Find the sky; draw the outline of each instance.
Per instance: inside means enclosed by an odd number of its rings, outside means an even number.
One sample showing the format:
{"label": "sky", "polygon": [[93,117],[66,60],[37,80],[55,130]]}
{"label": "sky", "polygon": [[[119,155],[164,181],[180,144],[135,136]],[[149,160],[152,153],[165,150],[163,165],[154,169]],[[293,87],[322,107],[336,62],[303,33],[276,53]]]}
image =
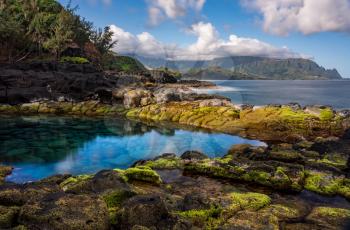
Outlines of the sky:
{"label": "sky", "polygon": [[[183,60],[205,60],[234,55],[271,57],[276,58],[309,58],[328,69],[336,68],[342,76],[350,78],[350,0],[72,0],[72,6],[79,5],[77,13],[94,23],[96,27],[110,26],[114,33],[114,39],[118,40],[118,45],[114,48],[116,52],[163,58]],[[67,4],[68,0],[59,0],[63,5]]]}

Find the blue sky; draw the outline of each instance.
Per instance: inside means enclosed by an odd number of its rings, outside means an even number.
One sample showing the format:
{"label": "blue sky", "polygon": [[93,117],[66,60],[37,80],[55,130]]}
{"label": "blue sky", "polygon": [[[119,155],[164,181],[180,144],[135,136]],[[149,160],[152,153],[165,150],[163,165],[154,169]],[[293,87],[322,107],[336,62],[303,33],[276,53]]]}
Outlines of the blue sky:
{"label": "blue sky", "polygon": [[[312,58],[319,64],[327,68],[336,68],[343,77],[350,77],[350,0],[291,0],[287,1],[275,0],[266,1],[260,0],[107,0],[72,0],[73,5],[79,5],[78,13],[101,28],[111,24],[119,42],[116,52],[136,52],[142,55],[159,56],[171,54],[171,58],[186,59],[213,58],[227,55],[252,55],[278,57],[303,57]],[[66,4],[68,0],[60,0],[61,3]]]}

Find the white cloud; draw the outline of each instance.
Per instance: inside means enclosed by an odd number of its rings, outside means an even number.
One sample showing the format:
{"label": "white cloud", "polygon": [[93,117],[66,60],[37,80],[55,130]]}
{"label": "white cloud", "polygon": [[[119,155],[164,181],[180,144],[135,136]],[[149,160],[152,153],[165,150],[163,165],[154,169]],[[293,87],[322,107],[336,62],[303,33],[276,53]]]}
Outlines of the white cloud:
{"label": "white cloud", "polygon": [[350,31],[350,0],[267,0],[241,0],[243,5],[249,8],[257,11],[262,14],[262,23],[264,30],[270,33],[280,35],[287,35],[291,32],[299,31],[305,34],[309,34],[328,31]]}
{"label": "white cloud", "polygon": [[186,47],[182,47],[174,44],[165,44],[159,41],[148,32],[144,32],[138,35],[134,35],[114,25],[110,26],[114,34],[114,39],[118,40],[118,44],[114,50],[119,53],[137,54],[142,56],[157,57],[180,60],[207,60],[219,57],[234,56],[259,56],[281,58],[288,58],[292,57],[297,58],[307,56],[293,52],[285,47],[276,47],[272,45],[253,38],[249,38],[239,37],[233,34],[226,40],[220,38],[219,33],[211,23],[198,22],[200,23],[192,25],[188,32],[189,32],[197,37],[196,42]]}
{"label": "white cloud", "polygon": [[148,6],[149,20],[149,24],[153,26],[160,24],[163,20],[168,18],[171,19],[175,19],[179,17],[184,16],[190,11],[200,12],[202,9],[204,5],[206,0],[147,0]]}

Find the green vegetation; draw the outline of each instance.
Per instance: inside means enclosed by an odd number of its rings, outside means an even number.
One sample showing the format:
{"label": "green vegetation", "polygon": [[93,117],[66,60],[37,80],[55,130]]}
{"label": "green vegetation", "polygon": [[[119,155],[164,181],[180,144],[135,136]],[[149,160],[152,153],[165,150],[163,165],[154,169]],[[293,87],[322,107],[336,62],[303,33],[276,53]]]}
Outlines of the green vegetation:
{"label": "green vegetation", "polygon": [[181,159],[179,158],[169,158],[171,159],[166,158],[162,158],[154,161],[149,161],[144,165],[154,169],[174,169],[181,168],[183,167],[183,163]]}
{"label": "green vegetation", "polygon": [[121,71],[124,72],[130,73],[135,73],[147,71],[143,64],[141,63],[137,60],[133,58],[125,56],[119,56],[109,55],[104,57],[103,62],[103,68],[107,70]]}
{"label": "green vegetation", "polygon": [[81,57],[74,57],[64,56],[66,57],[62,57],[60,60],[61,62],[65,62],[77,64],[85,64],[90,62],[85,58]]}
{"label": "green vegetation", "polygon": [[[117,42],[112,40],[113,33],[108,26],[103,29],[94,29],[93,24],[87,21],[75,13],[77,7],[72,8],[69,3],[65,8],[55,0],[2,0],[0,3],[0,61],[11,63],[28,59],[54,59],[59,60],[62,52],[66,50],[70,45],[74,44],[74,46],[80,48],[86,55],[90,59],[91,49],[97,51],[93,58],[110,55],[110,51]],[[86,44],[92,44],[92,49],[90,45],[90,50],[84,50],[86,45]]]}
{"label": "green vegetation", "polygon": [[346,178],[342,177],[336,177],[331,174],[323,173],[322,172],[308,171],[306,175],[305,183],[304,187],[309,190],[312,191],[325,195],[341,195],[349,199],[350,195],[350,180]]}
{"label": "green vegetation", "polygon": [[199,226],[204,228],[202,229],[216,229],[216,228],[220,222],[220,216],[223,210],[222,207],[218,206],[212,206],[210,209],[192,210],[185,211],[181,212],[177,212],[174,214],[176,214],[181,218],[188,220],[190,220],[194,225]]}
{"label": "green vegetation", "polygon": [[68,178],[60,184],[60,186],[64,191],[73,190],[79,190],[79,189],[82,185],[83,187],[86,182],[87,181],[93,177],[92,175],[79,175],[77,176],[73,176]]}
{"label": "green vegetation", "polygon": [[127,190],[116,190],[103,195],[103,199],[107,205],[108,208],[112,208],[117,207],[125,200],[135,195],[134,193]]}
{"label": "green vegetation", "polygon": [[268,196],[263,194],[257,193],[248,192],[246,193],[233,192],[231,195],[232,199],[232,202],[231,209],[236,210],[244,210],[246,209],[255,211],[260,209],[270,204],[272,199]]}
{"label": "green vegetation", "polygon": [[129,168],[125,170],[115,169],[115,171],[119,172],[125,179],[127,181],[131,181],[135,180],[138,181],[142,181],[159,185],[160,183],[161,185],[162,181],[160,177],[157,172],[153,170],[149,167],[145,166],[136,166],[138,167],[130,168]]}

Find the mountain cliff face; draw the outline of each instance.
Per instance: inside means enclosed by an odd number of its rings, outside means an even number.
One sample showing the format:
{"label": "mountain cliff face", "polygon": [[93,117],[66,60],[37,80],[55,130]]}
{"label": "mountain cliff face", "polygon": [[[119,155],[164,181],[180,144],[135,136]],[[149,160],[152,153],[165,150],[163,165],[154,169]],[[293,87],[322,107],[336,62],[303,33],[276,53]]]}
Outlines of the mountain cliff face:
{"label": "mountain cliff face", "polygon": [[[235,56],[215,59],[207,61],[187,61],[183,60],[177,61],[170,60],[149,58],[138,56],[137,58],[145,65],[150,68],[156,68],[165,67],[179,71],[185,74],[185,78],[218,79],[272,79],[281,80],[308,79],[312,80],[343,79],[336,69],[327,70],[311,60],[305,59],[277,59],[261,57],[239,56]],[[214,78],[216,74],[218,78]]]}

